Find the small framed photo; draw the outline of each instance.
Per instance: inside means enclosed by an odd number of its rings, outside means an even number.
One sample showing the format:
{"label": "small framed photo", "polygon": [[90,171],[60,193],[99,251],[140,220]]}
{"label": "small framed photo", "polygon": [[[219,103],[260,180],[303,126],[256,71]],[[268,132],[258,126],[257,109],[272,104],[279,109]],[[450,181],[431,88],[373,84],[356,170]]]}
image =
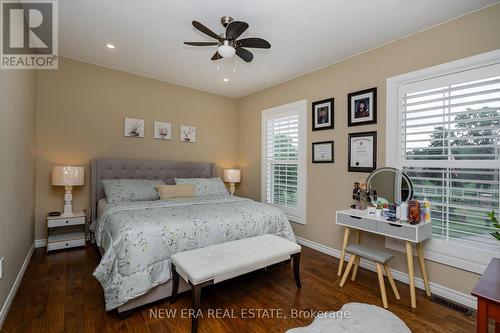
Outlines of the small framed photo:
{"label": "small framed photo", "polygon": [[335,128],[334,127],[334,98],[330,98],[312,103],[312,131],[331,129]]}
{"label": "small framed photo", "polygon": [[196,142],[196,128],[192,126],[181,125],[180,128],[180,141],[184,142],[188,142],[192,143]]}
{"label": "small framed photo", "polygon": [[370,172],[376,169],[377,143],[377,131],[372,132],[354,133],[350,133],[348,139],[348,172]]}
{"label": "small framed photo", "polygon": [[124,135],[127,137],[133,137],[144,138],[144,119],[125,118],[124,131]]}
{"label": "small framed photo", "polygon": [[157,139],[167,140],[171,140],[172,136],[172,134],[171,127],[172,129],[171,123],[162,122],[156,121],[154,121],[154,138]]}
{"label": "small framed photo", "polygon": [[332,141],[324,141],[322,142],[316,142],[312,143],[312,163],[334,163],[334,142]]}
{"label": "small framed photo", "polygon": [[348,126],[353,126],[371,124],[377,124],[377,87],[369,89],[348,94]]}

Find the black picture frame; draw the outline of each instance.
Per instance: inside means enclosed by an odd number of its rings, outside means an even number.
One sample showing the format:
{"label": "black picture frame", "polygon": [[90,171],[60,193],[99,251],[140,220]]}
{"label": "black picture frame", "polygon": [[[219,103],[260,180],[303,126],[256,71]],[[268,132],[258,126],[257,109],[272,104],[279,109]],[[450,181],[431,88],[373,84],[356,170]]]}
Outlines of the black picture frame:
{"label": "black picture frame", "polygon": [[[333,129],[334,129],[334,98],[328,98],[330,99],[326,99],[318,101],[312,103],[312,131],[326,130]],[[330,122],[325,125],[317,123],[317,119],[316,114],[317,112],[316,107],[322,104],[329,104],[329,108],[327,116],[328,121]]]}
{"label": "black picture frame", "polygon": [[[376,169],[377,165],[377,131],[370,131],[370,132],[348,133],[348,172],[371,172]],[[373,137],[372,160],[372,167],[361,167],[351,166],[352,154],[352,148],[351,146],[352,138],[359,138],[362,137]]]}
{"label": "black picture frame", "polygon": [[[348,105],[348,127],[372,124],[377,124],[377,88],[375,87],[373,88],[367,89],[351,93],[349,93],[347,101]],[[357,117],[353,113],[356,107],[356,98],[362,101],[365,105],[368,104],[368,116],[362,117],[368,119],[366,120],[361,119],[356,121],[352,120]],[[362,97],[362,95],[366,95],[371,93],[371,97]],[[369,105],[371,105],[371,111]]]}
{"label": "black picture frame", "polygon": [[[334,141],[323,141],[319,142],[313,142],[312,145],[312,163],[334,163]],[[318,145],[327,145],[325,144],[330,144],[331,146],[331,160],[317,160],[315,154],[315,146]]]}

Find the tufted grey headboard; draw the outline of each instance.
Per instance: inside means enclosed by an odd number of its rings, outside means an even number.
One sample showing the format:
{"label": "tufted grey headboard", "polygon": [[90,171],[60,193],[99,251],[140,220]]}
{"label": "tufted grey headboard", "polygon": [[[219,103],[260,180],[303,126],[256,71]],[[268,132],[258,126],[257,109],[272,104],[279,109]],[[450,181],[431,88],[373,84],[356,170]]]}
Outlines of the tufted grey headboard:
{"label": "tufted grey headboard", "polygon": [[94,159],[91,164],[92,204],[92,220],[96,219],[97,204],[99,200],[105,197],[103,186],[101,180],[106,179],[162,179],[168,184],[174,184],[174,178],[206,178],[215,177],[216,173],[216,169],[215,164],[211,163],[184,162],[174,161],[144,160],[109,159]]}

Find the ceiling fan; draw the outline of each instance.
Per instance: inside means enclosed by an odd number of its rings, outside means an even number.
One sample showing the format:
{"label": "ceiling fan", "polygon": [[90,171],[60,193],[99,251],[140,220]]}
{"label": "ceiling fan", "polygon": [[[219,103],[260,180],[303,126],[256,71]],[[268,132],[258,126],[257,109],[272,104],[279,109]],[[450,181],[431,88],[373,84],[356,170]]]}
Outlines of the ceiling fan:
{"label": "ceiling fan", "polygon": [[198,30],[207,35],[217,40],[216,42],[184,42],[184,44],[194,46],[218,46],[216,53],[212,56],[211,60],[216,60],[233,57],[235,54],[246,62],[251,62],[253,58],[253,54],[245,48],[260,48],[267,49],[271,48],[270,43],[261,38],[246,38],[238,40],[236,39],[247,30],[249,26],[246,22],[236,21],[231,17],[227,16],[223,16],[221,19],[221,23],[226,29],[225,33],[218,35],[202,24],[196,21],[192,21],[192,25]]}

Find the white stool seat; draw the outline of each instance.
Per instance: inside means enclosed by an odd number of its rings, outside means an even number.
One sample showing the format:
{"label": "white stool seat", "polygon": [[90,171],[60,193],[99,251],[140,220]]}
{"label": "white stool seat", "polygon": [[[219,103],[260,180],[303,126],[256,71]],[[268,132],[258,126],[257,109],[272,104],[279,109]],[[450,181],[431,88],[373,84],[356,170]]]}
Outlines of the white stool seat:
{"label": "white stool seat", "polygon": [[365,258],[384,264],[395,257],[391,252],[372,248],[359,244],[353,244],[346,247],[346,252],[358,255]]}

